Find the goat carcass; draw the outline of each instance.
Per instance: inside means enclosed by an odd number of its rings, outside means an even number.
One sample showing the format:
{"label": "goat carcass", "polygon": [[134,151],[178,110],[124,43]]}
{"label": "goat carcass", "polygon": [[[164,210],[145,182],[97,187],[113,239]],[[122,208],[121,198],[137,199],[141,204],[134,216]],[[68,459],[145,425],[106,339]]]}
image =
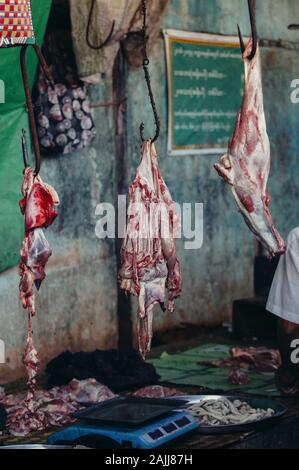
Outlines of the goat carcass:
{"label": "goat carcass", "polygon": [[284,242],[274,225],[269,208],[270,196],[267,190],[267,185],[270,168],[270,145],[266,127],[263,99],[261,73],[259,59],[259,47],[251,62],[248,58],[252,49],[252,41],[250,41],[244,53],[246,86],[242,106],[237,118],[236,128],[230,142],[228,152],[215,167],[220,176],[229,184],[240,211],[250,229],[269,252],[271,256],[285,252]]}
{"label": "goat carcass", "polygon": [[[179,227],[179,218],[169,191],[159,171],[156,151],[153,143],[146,141],[142,147],[142,156],[136,177],[130,189],[130,202],[128,210],[128,218],[126,236],[121,251],[122,264],[119,275],[121,288],[139,298],[138,319],[138,328],[139,348],[143,358],[150,350],[151,346],[153,323],[153,309],[155,304],[159,303],[163,311],[167,310],[173,313],[175,299],[180,296],[182,284],[179,261],[176,254],[175,238]],[[168,291],[168,298],[166,303],[166,286]]]}

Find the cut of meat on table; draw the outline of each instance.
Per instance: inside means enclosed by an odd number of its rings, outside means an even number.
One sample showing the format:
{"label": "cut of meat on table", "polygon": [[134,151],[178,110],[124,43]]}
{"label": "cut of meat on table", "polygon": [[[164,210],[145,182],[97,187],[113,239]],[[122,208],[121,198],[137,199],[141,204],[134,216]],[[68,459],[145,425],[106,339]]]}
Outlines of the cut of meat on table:
{"label": "cut of meat on table", "polygon": [[263,102],[262,83],[258,48],[255,56],[250,62],[248,58],[252,49],[252,41],[250,41],[244,53],[245,71],[246,82],[245,87],[245,93],[241,109],[238,115],[235,131],[229,145],[228,152],[215,167],[220,176],[229,184],[239,209],[251,231],[269,252],[270,256],[284,253],[285,245],[283,240],[274,225],[269,208],[270,202],[270,195],[267,190],[267,185],[270,169],[270,145],[267,133]]}
{"label": "cut of meat on table", "polygon": [[184,393],[180,391],[173,388],[170,388],[157,385],[153,385],[155,386],[151,386],[145,387],[137,391],[132,395],[136,397],[153,398],[164,398],[184,395]]}
{"label": "cut of meat on table", "polygon": [[10,434],[17,436],[25,436],[33,432],[40,431],[44,431],[50,428],[69,424],[73,422],[72,414],[82,408],[82,403],[96,404],[116,397],[114,393],[105,386],[92,379],[81,381],[73,379],[67,386],[61,387],[56,387],[50,390],[37,390],[34,395],[34,400],[28,401],[28,397],[24,395],[10,395],[0,394],[0,403],[4,405],[8,414],[7,428]]}
{"label": "cut of meat on table", "polygon": [[260,372],[275,372],[280,368],[281,364],[281,355],[279,350],[271,349],[264,347],[251,347],[247,348],[232,348],[231,353],[232,358],[241,362],[241,361],[250,365],[255,371]]}
{"label": "cut of meat on table", "polygon": [[[101,384],[94,379],[90,379],[81,381],[73,379],[66,388],[62,388],[63,392],[61,393],[67,393],[70,399],[71,400],[81,404],[94,404],[117,397],[107,386]],[[56,389],[59,390],[59,388]]]}
{"label": "cut of meat on table", "polygon": [[246,385],[250,384],[251,380],[246,371],[244,370],[238,369],[236,369],[231,371],[228,378],[228,382],[232,385]]}
{"label": "cut of meat on table", "polygon": [[21,257],[19,266],[20,280],[19,290],[23,307],[27,310],[28,318],[28,330],[25,353],[23,359],[28,375],[28,406],[34,405],[31,403],[36,387],[36,377],[39,364],[38,355],[33,343],[33,334],[32,317],[36,314],[35,303],[34,285],[38,290],[46,276],[45,272],[45,268],[52,251],[50,246],[45,237],[43,230],[51,225],[58,214],[55,210],[55,206],[59,206],[59,199],[57,194],[53,188],[42,181],[41,176],[35,176],[33,168],[27,167],[24,172],[22,188],[23,199],[20,202],[20,207],[25,220],[25,235],[20,255]]}
{"label": "cut of meat on table", "polygon": [[281,356],[279,350],[266,348],[267,347],[257,347],[241,348],[235,347],[230,350],[230,357],[221,360],[207,361],[202,361],[198,364],[218,368],[236,368],[246,370],[253,370],[258,373],[269,372],[275,372],[281,367]]}
{"label": "cut of meat on table", "polygon": [[143,358],[150,351],[153,332],[153,310],[155,304],[160,304],[163,311],[174,312],[174,300],[180,296],[182,284],[179,261],[176,254],[175,238],[179,229],[180,221],[175,206],[168,189],[160,173],[155,146],[149,140],[143,143],[141,161],[137,171],[136,177],[130,189],[127,228],[126,234],[121,253],[122,265],[119,274],[120,285],[122,289],[138,298],[138,329],[139,349]]}

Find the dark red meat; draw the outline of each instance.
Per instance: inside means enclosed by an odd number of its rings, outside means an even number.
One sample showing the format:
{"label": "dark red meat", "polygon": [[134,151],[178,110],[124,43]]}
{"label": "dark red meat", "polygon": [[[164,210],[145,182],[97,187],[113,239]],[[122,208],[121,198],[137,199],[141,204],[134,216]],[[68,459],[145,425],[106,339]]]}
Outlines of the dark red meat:
{"label": "dark red meat", "polygon": [[264,347],[252,347],[248,348],[233,348],[231,351],[232,358],[241,362],[244,362],[250,365],[255,371],[260,372],[274,372],[278,370],[281,365],[281,356],[279,350],[271,349]]}
{"label": "dark red meat", "polygon": [[251,381],[246,371],[238,369],[235,369],[229,374],[228,381],[231,385],[248,385]]}
{"label": "dark red meat", "polygon": [[264,347],[251,347],[249,348],[232,348],[230,352],[230,357],[221,360],[205,361],[200,362],[200,365],[222,368],[230,368],[234,367],[240,369],[249,369],[258,372],[274,372],[278,370],[281,364],[281,356],[279,350],[271,349]]}

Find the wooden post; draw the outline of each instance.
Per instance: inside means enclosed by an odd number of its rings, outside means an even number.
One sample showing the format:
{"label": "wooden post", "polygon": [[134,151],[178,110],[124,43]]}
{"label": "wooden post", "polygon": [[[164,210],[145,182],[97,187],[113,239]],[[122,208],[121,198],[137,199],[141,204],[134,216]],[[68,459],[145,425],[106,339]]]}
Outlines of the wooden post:
{"label": "wooden post", "polygon": [[[127,195],[129,182],[128,179],[128,171],[126,162],[127,148],[126,143],[127,129],[125,101],[126,91],[126,67],[125,58],[121,47],[116,58],[113,71],[113,100],[115,104],[114,109],[115,137],[115,156],[116,162],[115,166],[116,170],[115,174],[117,185],[116,210],[116,216],[118,221],[118,195]],[[132,324],[131,315],[131,304],[130,297],[121,290],[118,284],[118,302],[117,306],[118,326],[119,339],[118,344],[119,349],[129,348],[133,346]],[[120,253],[122,242],[116,235],[116,245],[117,265],[119,270],[120,264]]]}

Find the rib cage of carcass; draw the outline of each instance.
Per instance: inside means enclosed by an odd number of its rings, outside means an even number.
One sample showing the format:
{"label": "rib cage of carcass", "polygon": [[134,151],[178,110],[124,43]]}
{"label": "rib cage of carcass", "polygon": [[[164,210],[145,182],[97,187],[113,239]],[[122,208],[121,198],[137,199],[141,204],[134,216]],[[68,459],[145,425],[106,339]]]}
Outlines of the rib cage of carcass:
{"label": "rib cage of carcass", "polygon": [[181,295],[181,283],[180,264],[176,254],[175,240],[180,224],[179,217],[169,191],[160,173],[155,146],[149,141],[145,141],[142,147],[142,158],[134,181],[130,189],[126,236],[121,251],[122,265],[119,274],[120,283],[122,289],[138,298],[138,330],[139,348],[143,358],[150,350],[153,331],[153,313],[154,305],[159,303],[163,311],[167,310],[173,313],[175,299]]}

